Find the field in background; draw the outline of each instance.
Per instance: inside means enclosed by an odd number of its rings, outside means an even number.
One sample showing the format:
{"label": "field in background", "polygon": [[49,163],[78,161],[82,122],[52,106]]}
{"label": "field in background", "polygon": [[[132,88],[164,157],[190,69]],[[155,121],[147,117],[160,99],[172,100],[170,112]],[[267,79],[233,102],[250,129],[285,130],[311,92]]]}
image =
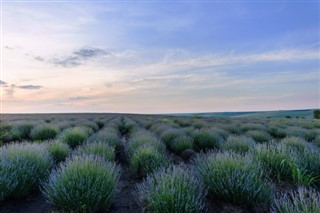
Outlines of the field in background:
{"label": "field in background", "polygon": [[[5,114],[1,115],[0,136],[0,212],[95,212],[104,211],[116,213],[125,212],[239,212],[320,212],[320,120],[308,119],[307,115],[312,114],[311,110],[304,111],[291,111],[290,118],[259,118],[259,112],[240,114],[235,113],[230,117],[206,117],[206,113],[199,116],[184,116],[117,114]],[[288,111],[280,112],[261,112],[264,117],[288,116]]]}
{"label": "field in background", "polygon": [[253,118],[284,118],[288,117],[295,118],[304,118],[309,119],[313,118],[313,110],[309,109],[305,109],[307,110],[290,110],[270,111],[262,111],[234,112],[223,112],[209,113],[211,112],[203,113],[177,113],[172,115],[183,116],[192,116],[211,117],[233,117],[238,118],[236,117]]}

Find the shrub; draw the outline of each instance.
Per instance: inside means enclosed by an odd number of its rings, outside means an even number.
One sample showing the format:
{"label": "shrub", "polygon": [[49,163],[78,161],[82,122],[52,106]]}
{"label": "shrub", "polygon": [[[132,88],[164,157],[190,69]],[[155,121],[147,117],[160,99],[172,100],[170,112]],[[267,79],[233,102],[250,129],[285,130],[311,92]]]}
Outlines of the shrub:
{"label": "shrub", "polygon": [[244,124],[240,126],[240,129],[244,132],[252,130],[258,130],[262,131],[266,129],[266,127],[264,125],[255,123],[246,123],[248,124]]}
{"label": "shrub", "polygon": [[180,154],[182,152],[187,149],[192,149],[193,147],[193,138],[184,135],[180,135],[182,136],[177,137],[169,146],[172,151],[176,154]]}
{"label": "shrub", "polygon": [[54,139],[56,136],[58,132],[58,129],[56,127],[49,125],[41,125],[34,127],[31,131],[30,135],[33,140],[47,140]]}
{"label": "shrub", "polygon": [[148,175],[144,182],[138,186],[139,195],[142,201],[150,212],[159,213],[166,213],[177,212],[192,213],[203,212],[205,205],[205,201],[206,191],[203,186],[201,182],[194,176],[190,170],[185,170],[179,167],[171,167],[168,169],[162,169],[158,171],[151,175]]}
{"label": "shrub", "polygon": [[286,180],[286,178],[290,178],[292,177],[292,173],[291,166],[289,166],[294,164],[294,157],[296,153],[282,145],[270,144],[261,144],[257,146],[256,145],[255,155],[256,159],[261,161],[264,167],[270,172],[269,175],[271,179],[279,181],[282,180]]}
{"label": "shrub", "polygon": [[273,188],[264,182],[264,173],[260,164],[254,161],[250,155],[243,156],[233,153],[226,152],[224,153],[215,153],[211,152],[205,155],[199,155],[194,161],[195,170],[204,183],[209,189],[209,194],[215,198],[226,201],[251,207],[259,206],[264,209],[270,205],[273,198]]}
{"label": "shrub", "polygon": [[104,159],[97,156],[87,155],[76,156],[69,158],[51,173],[47,182],[44,183],[41,189],[47,200],[51,203],[67,212],[73,211],[78,212],[95,212],[100,210],[107,211],[113,203],[116,192],[116,187],[118,182],[120,170],[114,163],[106,161]]}
{"label": "shrub", "polygon": [[255,145],[255,141],[251,138],[243,135],[241,136],[236,136],[230,135],[227,139],[227,141],[222,145],[222,149],[224,150],[233,151],[239,153],[245,153],[252,149]]}
{"label": "shrub", "polygon": [[105,143],[100,141],[95,141],[93,142],[87,143],[82,146],[78,147],[78,148],[75,152],[75,154],[80,155],[86,154],[89,155],[96,155],[100,156],[106,160],[109,161],[114,161],[115,159],[115,151],[114,147],[112,147]]}
{"label": "shrub", "polygon": [[129,157],[131,157],[136,150],[138,150],[138,148],[143,146],[145,145],[152,146],[160,152],[164,153],[166,149],[165,145],[156,137],[150,132],[142,129],[143,130],[139,130],[134,133],[133,134],[127,146],[127,149]]}
{"label": "shrub", "polygon": [[297,191],[292,191],[292,190],[287,193],[281,193],[275,201],[272,209],[274,212],[285,213],[320,213],[320,193],[313,189],[308,189],[303,187],[299,187]]}
{"label": "shrub", "polygon": [[219,149],[221,145],[223,142],[223,138],[219,135],[212,132],[211,131],[202,129],[202,130],[195,131],[194,136],[194,142],[198,149],[202,149],[206,150],[211,149]]}
{"label": "shrub", "polygon": [[117,148],[120,144],[121,141],[118,133],[116,129],[109,127],[107,127],[98,132],[93,138],[96,141],[102,141],[109,144],[109,145],[115,147],[113,148]]}
{"label": "shrub", "polygon": [[136,177],[143,177],[149,173],[151,173],[157,169],[162,167],[166,167],[169,165],[169,161],[165,155],[165,154],[161,153],[155,148],[151,146],[147,145],[146,145],[142,147],[141,147],[135,152],[130,160],[130,164],[132,172]]}
{"label": "shrub", "polygon": [[315,140],[318,134],[319,136],[320,132],[319,131],[311,130],[307,130],[304,136],[304,138],[306,141],[310,141],[310,142]]}
{"label": "shrub", "polygon": [[0,148],[0,202],[7,198],[18,198],[26,195],[37,187],[40,181],[47,177],[51,168],[53,164],[53,161],[49,153],[46,149],[45,145],[41,144],[19,143],[13,143]]}
{"label": "shrub", "polygon": [[275,126],[270,126],[269,128],[268,126],[267,132],[272,136],[276,138],[282,138],[286,137],[286,131],[283,129],[279,127]]}
{"label": "shrub", "polygon": [[261,143],[267,142],[271,140],[272,138],[268,133],[264,131],[255,130],[251,130],[246,133],[246,134],[256,141],[256,142]]}
{"label": "shrub", "polygon": [[319,183],[320,183],[320,156],[319,152],[313,150],[307,149],[306,148],[303,152],[299,152],[296,158],[296,161],[300,168],[303,170],[308,172],[316,178],[316,182]]}
{"label": "shrub", "polygon": [[156,135],[160,135],[169,128],[171,127],[166,124],[159,122],[156,123],[152,124],[151,128],[150,126],[150,131],[154,132]]}
{"label": "shrub", "polygon": [[293,137],[289,137],[285,138],[282,140],[281,141],[284,145],[293,149],[300,152],[302,151],[302,152],[307,148],[306,143],[302,138],[291,136]]}
{"label": "shrub", "polygon": [[182,128],[182,130],[185,135],[193,137],[195,129],[191,127],[184,127],[186,128]]}
{"label": "shrub", "polygon": [[58,163],[65,160],[69,155],[71,151],[68,145],[62,142],[57,140],[58,141],[52,141],[48,144],[47,148],[49,152],[52,156],[56,163]]}
{"label": "shrub", "polygon": [[307,130],[303,128],[294,126],[290,126],[288,127],[287,127],[285,131],[286,131],[287,136],[294,136],[298,137],[305,138],[306,134],[307,134]]}
{"label": "shrub", "polygon": [[160,138],[168,147],[175,139],[176,138],[181,135],[183,134],[181,130],[171,128],[166,130],[161,134]]}
{"label": "shrub", "polygon": [[74,148],[79,145],[81,145],[86,139],[87,141],[88,135],[87,130],[83,128],[79,127],[75,127],[67,129],[63,132],[62,133],[60,137],[63,142],[67,144],[72,148]]}
{"label": "shrub", "polygon": [[22,123],[20,124],[19,124],[13,127],[12,131],[14,132],[14,131],[18,132],[15,134],[17,134],[19,139],[28,139],[30,137],[30,133],[31,131],[34,126],[33,124],[29,123]]}

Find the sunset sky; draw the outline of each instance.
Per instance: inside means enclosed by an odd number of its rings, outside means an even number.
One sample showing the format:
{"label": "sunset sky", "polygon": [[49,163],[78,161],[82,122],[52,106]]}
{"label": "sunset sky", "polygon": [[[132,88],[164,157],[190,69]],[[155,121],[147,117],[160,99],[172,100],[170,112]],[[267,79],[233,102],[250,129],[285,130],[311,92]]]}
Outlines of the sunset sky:
{"label": "sunset sky", "polygon": [[248,111],[319,108],[320,73],[319,60],[319,2],[313,1],[191,1],[81,1],[16,1],[3,0],[1,7],[2,28],[1,43],[1,113],[83,112],[119,112],[142,113]]}

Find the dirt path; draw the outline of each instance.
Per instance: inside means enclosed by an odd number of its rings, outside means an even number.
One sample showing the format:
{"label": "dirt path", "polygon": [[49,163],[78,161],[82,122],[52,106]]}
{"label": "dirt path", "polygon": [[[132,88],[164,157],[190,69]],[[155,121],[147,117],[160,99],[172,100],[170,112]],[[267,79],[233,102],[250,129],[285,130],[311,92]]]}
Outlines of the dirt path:
{"label": "dirt path", "polygon": [[121,174],[118,186],[119,186],[119,192],[118,192],[114,203],[111,208],[109,212],[114,213],[141,213],[142,209],[138,201],[138,194],[135,189],[137,182],[132,176],[129,165],[128,159],[125,152],[125,148],[127,141],[125,137],[122,137],[122,139],[119,151],[118,151],[116,156],[118,163],[121,167]]}
{"label": "dirt path", "polygon": [[28,196],[27,197],[15,200],[8,200],[2,203],[0,203],[0,213],[36,213],[49,212],[52,207],[50,204],[46,203],[45,199],[42,195],[40,191],[39,190],[32,193]]}

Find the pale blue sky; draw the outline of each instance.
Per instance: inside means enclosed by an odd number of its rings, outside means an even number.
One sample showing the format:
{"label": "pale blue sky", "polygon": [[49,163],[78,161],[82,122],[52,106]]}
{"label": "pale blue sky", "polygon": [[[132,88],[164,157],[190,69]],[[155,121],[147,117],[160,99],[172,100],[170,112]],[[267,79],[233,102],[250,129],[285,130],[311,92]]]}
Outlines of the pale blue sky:
{"label": "pale blue sky", "polygon": [[319,2],[315,1],[125,1],[86,2],[72,1],[49,1],[45,2],[29,1],[4,1],[2,5],[2,71],[1,75],[2,101],[2,112],[129,112],[148,113],[265,110],[314,108],[319,108]]}

